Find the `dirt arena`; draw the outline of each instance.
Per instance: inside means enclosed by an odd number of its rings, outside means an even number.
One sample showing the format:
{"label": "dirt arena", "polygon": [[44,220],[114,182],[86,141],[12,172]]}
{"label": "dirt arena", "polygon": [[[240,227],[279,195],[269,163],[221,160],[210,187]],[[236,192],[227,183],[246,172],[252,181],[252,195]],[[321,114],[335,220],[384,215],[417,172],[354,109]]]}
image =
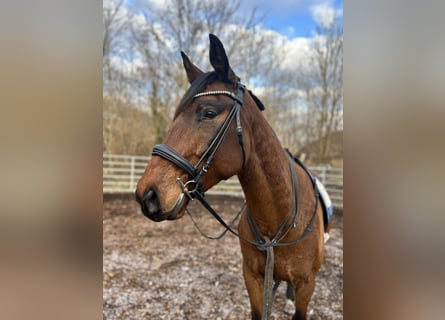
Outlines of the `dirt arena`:
{"label": "dirt arena", "polygon": [[[103,319],[114,319],[250,319],[250,310],[247,292],[245,288],[241,270],[242,259],[239,247],[239,240],[229,233],[219,240],[208,240],[199,234],[188,215],[180,220],[155,223],[143,216],[132,196],[109,196],[104,199],[103,236]],[[317,279],[317,285],[309,307],[309,319],[343,319],[343,215],[336,212],[326,249],[325,260]],[[216,210],[228,221],[241,207],[244,200],[237,198],[212,196],[208,198]],[[189,208],[198,223],[207,234],[216,235],[223,231],[222,227],[196,203],[190,203]],[[285,303],[285,286],[282,282],[275,297],[271,319],[291,319],[291,314]]]}

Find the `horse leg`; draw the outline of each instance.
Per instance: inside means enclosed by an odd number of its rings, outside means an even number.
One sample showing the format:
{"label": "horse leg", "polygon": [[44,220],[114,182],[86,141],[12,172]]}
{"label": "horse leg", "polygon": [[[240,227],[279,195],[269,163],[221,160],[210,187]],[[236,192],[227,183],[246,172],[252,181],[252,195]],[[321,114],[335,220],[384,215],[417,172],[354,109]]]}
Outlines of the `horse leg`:
{"label": "horse leg", "polygon": [[288,282],[286,282],[287,287],[286,292],[286,299],[289,300],[294,301],[295,299],[295,294],[293,289],[290,283]]}
{"label": "horse leg", "polygon": [[315,276],[311,276],[308,280],[299,282],[297,286],[294,286],[295,298],[295,313],[293,316],[292,320],[307,320],[306,314],[307,316],[307,308],[315,288]]}
{"label": "horse leg", "polygon": [[251,306],[251,320],[261,320],[262,316],[263,296],[263,289],[264,283],[263,285],[264,278],[259,274],[254,272],[243,262],[243,274],[246,286],[248,293]]}
{"label": "horse leg", "polygon": [[294,305],[295,297],[295,293],[290,282],[286,282],[286,286],[287,286],[286,290],[286,294],[285,311],[288,314],[293,314],[295,310],[295,303]]}

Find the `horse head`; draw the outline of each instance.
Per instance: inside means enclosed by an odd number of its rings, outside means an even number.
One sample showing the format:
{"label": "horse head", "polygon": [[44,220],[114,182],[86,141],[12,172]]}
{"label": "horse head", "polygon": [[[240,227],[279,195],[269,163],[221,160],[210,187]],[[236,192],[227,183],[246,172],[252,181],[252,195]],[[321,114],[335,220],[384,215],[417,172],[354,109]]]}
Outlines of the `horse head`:
{"label": "horse head", "polygon": [[182,217],[188,202],[196,191],[204,192],[219,182],[239,173],[249,159],[253,144],[251,140],[252,135],[251,118],[254,113],[259,113],[263,107],[261,103],[250,91],[246,90],[230,66],[225,50],[220,40],[210,33],[210,61],[214,71],[204,72],[190,61],[186,54],[181,52],[184,66],[190,86],[177,108],[171,125],[165,137],[162,145],[155,146],[152,156],[143,175],[137,184],[136,197],[145,216],[155,221],[172,220]]}

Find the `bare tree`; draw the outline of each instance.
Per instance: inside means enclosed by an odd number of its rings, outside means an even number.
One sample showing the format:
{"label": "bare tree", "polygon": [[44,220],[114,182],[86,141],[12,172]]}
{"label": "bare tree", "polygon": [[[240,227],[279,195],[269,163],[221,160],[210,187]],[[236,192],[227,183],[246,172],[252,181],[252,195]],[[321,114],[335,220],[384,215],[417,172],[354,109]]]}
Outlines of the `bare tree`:
{"label": "bare tree", "polygon": [[317,155],[315,155],[315,162],[328,162],[330,159],[330,146],[332,133],[338,129],[342,123],[343,98],[342,93],[343,43],[343,31],[341,19],[336,18],[327,26],[317,26],[317,34],[313,41],[312,50],[313,54],[308,67],[300,72],[298,78],[299,87],[305,92],[304,99],[307,109],[306,131],[307,143],[311,140],[315,140],[319,143]]}
{"label": "bare tree", "polygon": [[[184,51],[192,58],[193,62],[204,70],[211,70],[207,57],[208,51],[208,33],[217,34],[224,44],[233,68],[242,79],[267,106],[265,115],[285,145],[295,149],[303,144],[304,137],[321,140],[319,160],[329,158],[331,132],[338,127],[342,105],[341,87],[342,49],[341,30],[338,25],[318,28],[318,35],[313,42],[313,56],[307,68],[298,72],[283,69],[282,63],[288,53],[283,48],[285,40],[272,32],[263,32],[260,22],[264,19],[255,8],[246,16],[237,15],[241,0],[216,1],[210,0],[166,0],[161,7],[154,2],[146,2],[142,5],[115,0],[107,0],[104,4],[104,96],[104,141],[106,150],[126,150],[130,153],[139,153],[143,149],[132,142],[126,142],[127,147],[118,148],[112,144],[125,142],[122,137],[129,126],[123,121],[116,121],[120,116],[132,118],[134,130],[146,126],[142,131],[150,138],[141,138],[150,150],[154,144],[162,141],[175,109],[188,86],[188,82],[184,73],[179,52]],[[301,91],[304,98],[301,105]]]}
{"label": "bare tree", "polygon": [[[208,52],[207,39],[208,33],[215,33],[222,38],[230,33],[227,49],[236,49],[236,55],[244,57],[239,62],[250,60],[245,58],[251,48],[245,39],[255,39],[252,35],[244,31],[256,26],[259,22],[255,9],[248,18],[241,18],[236,14],[240,4],[240,0],[233,0],[222,2],[206,0],[169,0],[161,7],[147,4],[140,9],[145,21],[144,25],[134,23],[131,31],[134,48],[144,62],[144,66],[139,69],[137,77],[139,94],[146,97],[146,103],[151,116],[151,123],[156,143],[161,142],[176,106],[188,85],[181,63],[179,52],[183,51],[193,58],[194,62],[206,71],[210,67],[205,57]],[[252,62],[247,66],[244,62],[242,71],[250,70],[250,74],[253,74]],[[235,25],[238,31],[233,30]],[[239,41],[242,36],[244,41]]]}
{"label": "bare tree", "polygon": [[[147,112],[138,107],[137,96],[134,91],[134,71],[128,70],[126,64],[130,65],[130,61],[135,57],[129,47],[129,27],[132,19],[124,0],[105,0],[103,6],[103,96],[103,137],[104,151],[112,153],[147,154],[153,142],[153,135],[148,125],[150,118]],[[118,65],[115,60],[121,61]]]}
{"label": "bare tree", "polygon": [[141,110],[133,105],[129,105],[129,102],[114,96],[104,95],[103,125],[104,151],[113,154],[148,154],[150,147],[153,143],[153,136],[147,123],[149,123],[149,117],[148,113]]}
{"label": "bare tree", "polygon": [[[166,0],[163,6],[154,7],[154,2],[146,2],[144,7],[134,8],[135,4],[126,3],[122,0],[106,0],[104,4],[103,22],[104,26],[103,46],[104,98],[103,106],[104,112],[103,129],[104,149],[109,152],[125,151],[131,153],[140,152],[141,148],[130,141],[125,142],[122,137],[127,137],[128,124],[119,117],[132,118],[134,131],[143,123],[147,129],[143,130],[151,139],[144,139],[149,151],[154,144],[162,140],[173,112],[188,84],[181,63],[179,50],[186,51],[204,70],[210,66],[201,64],[207,52],[207,34],[211,32],[221,35],[231,27],[233,32],[238,38],[242,36],[240,32],[234,32],[234,27],[244,30],[255,25],[256,17],[254,10],[250,17],[240,19],[236,14],[240,1],[234,0],[224,2],[189,0]],[[116,144],[126,144],[120,147]],[[135,118],[133,114],[140,114]]]}
{"label": "bare tree", "polygon": [[126,27],[126,20],[123,16],[123,6],[124,0],[106,0],[103,4],[103,64],[104,82],[110,82],[114,76],[112,74],[113,70],[111,62],[111,58],[115,48],[119,45],[119,37],[122,32]]}

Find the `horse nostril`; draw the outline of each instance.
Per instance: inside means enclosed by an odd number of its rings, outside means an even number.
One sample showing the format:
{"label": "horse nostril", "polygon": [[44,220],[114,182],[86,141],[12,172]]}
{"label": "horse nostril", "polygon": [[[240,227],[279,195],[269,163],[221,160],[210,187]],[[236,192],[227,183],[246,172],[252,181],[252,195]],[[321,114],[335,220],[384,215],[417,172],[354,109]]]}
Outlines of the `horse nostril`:
{"label": "horse nostril", "polygon": [[142,200],[144,204],[147,211],[147,213],[152,215],[157,213],[160,209],[159,200],[157,195],[155,191],[151,188],[144,195]]}
{"label": "horse nostril", "polygon": [[150,199],[154,196],[155,196],[154,190],[153,189],[149,189],[145,196],[144,195],[144,200],[146,199]]}

